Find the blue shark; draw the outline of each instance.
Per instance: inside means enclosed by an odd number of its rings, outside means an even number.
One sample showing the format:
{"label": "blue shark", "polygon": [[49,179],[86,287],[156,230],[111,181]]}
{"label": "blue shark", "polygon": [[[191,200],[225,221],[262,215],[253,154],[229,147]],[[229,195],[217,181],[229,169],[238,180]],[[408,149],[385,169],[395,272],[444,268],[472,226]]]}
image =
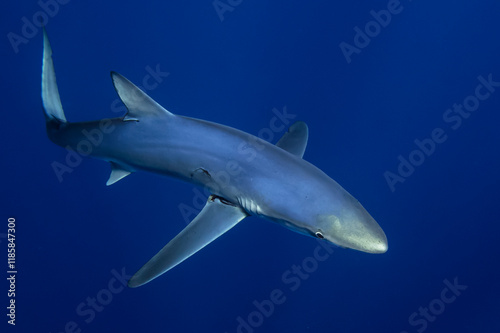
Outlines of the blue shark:
{"label": "blue shark", "polygon": [[[111,72],[111,77],[117,93],[128,111],[121,117],[104,120],[72,123],[68,121],[63,110],[58,90],[49,40],[44,29],[44,38],[41,92],[48,138],[57,145],[74,150],[91,135],[100,136],[101,140],[88,155],[108,162],[111,166],[111,174],[106,185],[111,185],[135,172],[144,171],[177,178],[209,189],[211,194],[201,212],[175,237],[134,274],[127,285],[137,287],[145,284],[171,269],[228,231],[248,216],[257,216],[279,224],[296,232],[344,247],[370,253],[384,253],[389,249],[385,233],[375,220],[352,195],[317,167],[303,159],[308,140],[308,126],[303,122],[295,122],[275,145],[240,130],[208,121],[175,115],[164,108],[126,78],[115,72]],[[226,177],[218,177],[222,172]]]}

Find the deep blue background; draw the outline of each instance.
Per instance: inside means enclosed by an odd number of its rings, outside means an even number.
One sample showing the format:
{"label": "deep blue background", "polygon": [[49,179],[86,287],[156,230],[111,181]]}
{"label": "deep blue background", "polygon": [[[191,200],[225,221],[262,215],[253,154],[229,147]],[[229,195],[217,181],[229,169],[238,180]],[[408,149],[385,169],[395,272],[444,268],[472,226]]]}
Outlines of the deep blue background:
{"label": "deep blue background", "polygon": [[[8,331],[31,332],[63,332],[67,322],[75,321],[83,332],[237,332],[237,316],[246,318],[255,308],[252,302],[267,299],[274,288],[283,290],[287,299],[254,332],[415,332],[423,326],[411,326],[408,317],[441,295],[444,278],[469,287],[428,326],[426,332],[499,332],[499,259],[500,135],[500,89],[492,94],[455,132],[441,119],[445,110],[474,92],[479,74],[500,81],[500,4],[497,0],[462,4],[456,1],[402,0],[403,10],[348,64],[339,47],[340,42],[353,43],[355,25],[363,28],[372,18],[369,11],[387,8],[388,1],[305,2],[245,0],[220,20],[210,0],[153,2],[125,1],[69,1],[47,24],[63,106],[70,122],[116,116],[109,106],[117,97],[109,77],[109,70],[116,70],[140,85],[149,65],[171,73],[150,95],[173,113],[219,122],[255,134],[269,125],[273,108],[286,109],[310,125],[309,145],[304,158],[321,168],[360,200],[386,231],[390,249],[384,256],[339,249],[293,292],[281,279],[284,272],[313,254],[317,242],[252,216],[201,252],[162,277],[141,288],[123,290],[89,323],[75,312],[78,305],[107,287],[114,269],[132,274],[185,226],[178,204],[192,204],[193,186],[147,173],[136,173],[110,187],[105,186],[110,167],[99,160],[86,160],[59,184],[51,168],[51,161],[64,161],[65,151],[47,140],[40,100],[42,37],[40,31],[15,53],[7,37],[8,32],[21,34],[23,15],[29,19],[41,9],[35,0],[6,1],[0,15],[2,69],[1,136],[2,169],[0,239],[2,309],[7,305],[5,276],[7,216],[16,216],[18,237],[17,326]],[[406,157],[416,148],[413,140],[427,138],[435,127],[444,128],[449,138],[392,193],[383,176],[386,171],[396,172],[399,154]],[[1,310],[2,328],[7,318]]]}

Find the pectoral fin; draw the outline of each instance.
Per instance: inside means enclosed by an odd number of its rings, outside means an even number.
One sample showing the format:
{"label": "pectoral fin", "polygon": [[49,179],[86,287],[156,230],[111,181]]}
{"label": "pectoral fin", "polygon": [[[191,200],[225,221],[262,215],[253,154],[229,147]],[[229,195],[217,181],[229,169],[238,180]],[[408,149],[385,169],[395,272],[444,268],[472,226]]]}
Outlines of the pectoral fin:
{"label": "pectoral fin", "polygon": [[293,154],[302,158],[304,154],[305,150],[307,146],[308,136],[308,128],[305,122],[299,121],[294,123],[282,137],[275,146],[277,146]]}
{"label": "pectoral fin", "polygon": [[154,279],[177,265],[198,251],[230,229],[248,215],[239,207],[234,205],[219,197],[213,195],[208,198],[206,205],[196,218],[183,230],[164,247],[131,278],[128,283],[128,287],[138,287]]}

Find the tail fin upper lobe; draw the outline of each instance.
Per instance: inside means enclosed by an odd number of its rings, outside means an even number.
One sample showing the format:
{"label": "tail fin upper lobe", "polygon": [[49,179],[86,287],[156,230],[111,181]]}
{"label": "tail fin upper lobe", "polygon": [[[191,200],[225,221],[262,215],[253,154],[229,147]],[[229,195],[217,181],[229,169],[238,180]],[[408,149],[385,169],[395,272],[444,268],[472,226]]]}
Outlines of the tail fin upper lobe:
{"label": "tail fin upper lobe", "polygon": [[57,85],[53,62],[52,59],[52,51],[48,37],[45,28],[43,29],[44,39],[43,54],[42,77],[42,93],[41,91],[43,107],[48,127],[58,127],[67,122],[61,103]]}

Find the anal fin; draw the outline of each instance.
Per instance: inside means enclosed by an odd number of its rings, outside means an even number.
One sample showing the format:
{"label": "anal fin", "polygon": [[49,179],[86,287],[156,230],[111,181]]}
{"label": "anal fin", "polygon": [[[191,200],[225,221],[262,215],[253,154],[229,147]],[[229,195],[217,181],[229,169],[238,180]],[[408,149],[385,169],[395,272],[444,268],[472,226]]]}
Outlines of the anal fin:
{"label": "anal fin", "polygon": [[111,173],[109,178],[106,184],[108,186],[113,184],[127,176],[133,172],[124,169],[124,168],[113,162],[109,162],[111,163]]}

